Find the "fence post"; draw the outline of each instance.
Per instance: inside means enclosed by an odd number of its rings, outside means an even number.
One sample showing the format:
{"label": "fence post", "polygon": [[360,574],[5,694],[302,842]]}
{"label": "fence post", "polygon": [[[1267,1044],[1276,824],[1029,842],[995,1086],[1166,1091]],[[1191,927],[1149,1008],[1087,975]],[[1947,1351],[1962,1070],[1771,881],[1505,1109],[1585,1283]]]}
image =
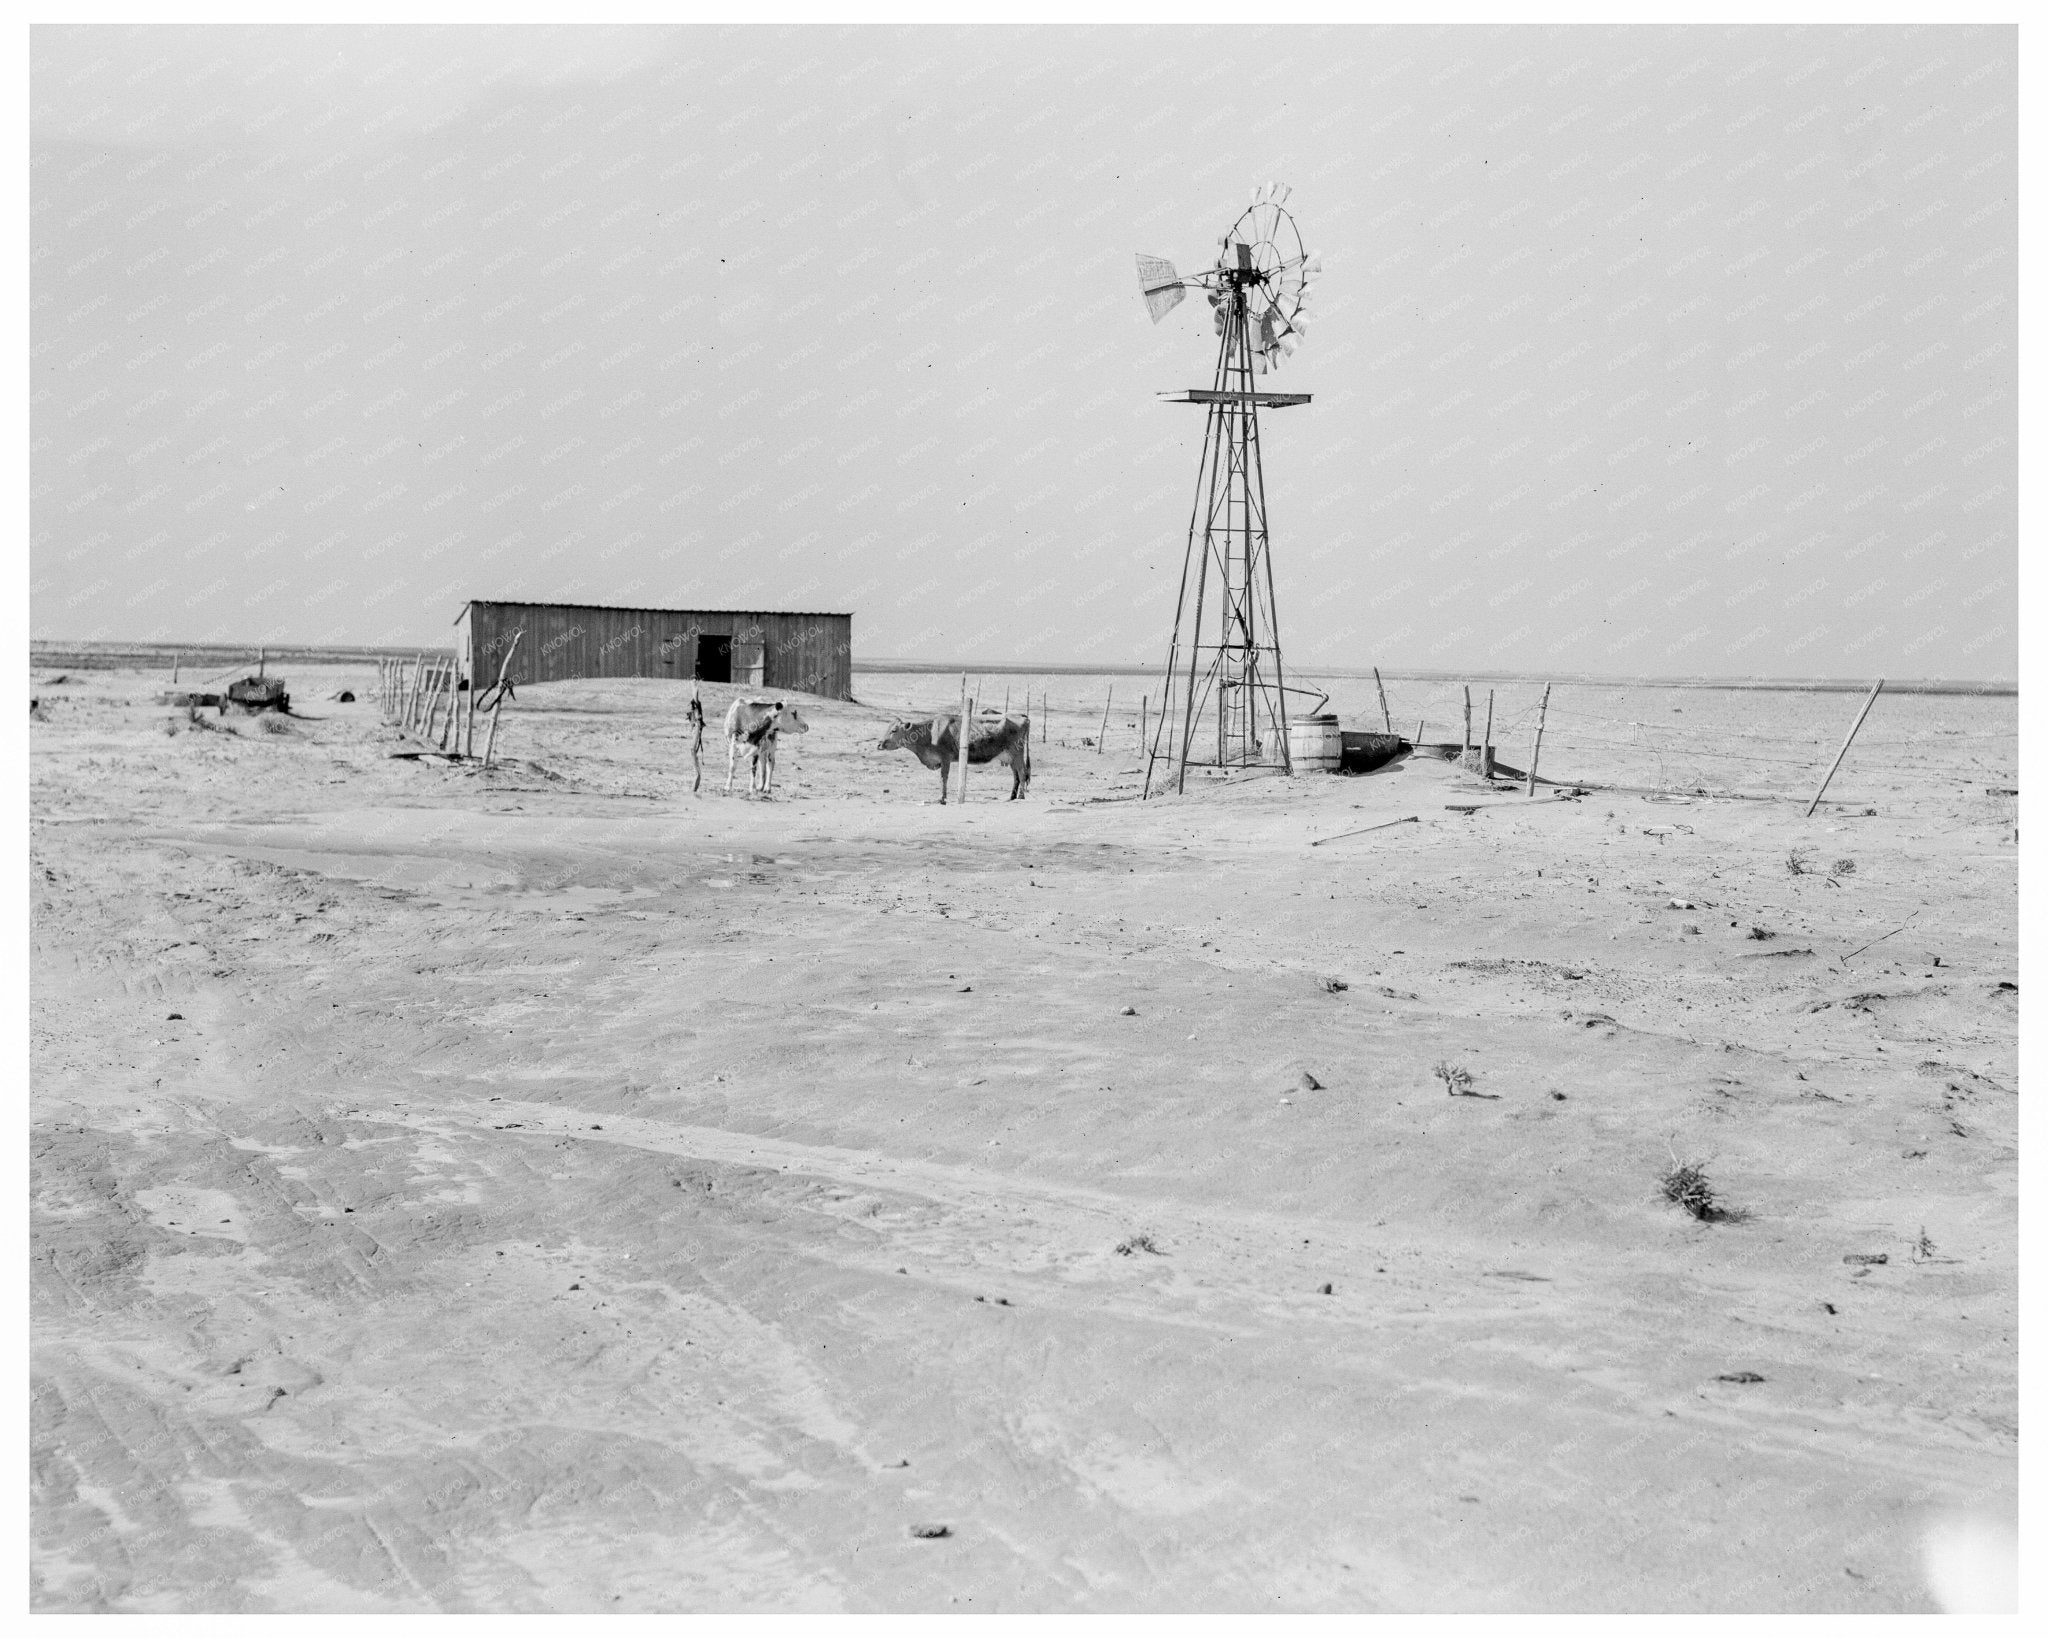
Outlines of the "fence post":
{"label": "fence post", "polygon": [[1547,705],[1552,685],[1546,684],[1539,710],[1539,719],[1535,731],[1527,779],[1526,796],[1533,797],[1537,781],[1537,770],[1541,741],[1547,716]]}
{"label": "fence post", "polygon": [[1480,774],[1490,780],[1494,773],[1494,762],[1491,735],[1494,707],[1494,690],[1488,690],[1485,725],[1480,750]]}
{"label": "fence post", "polygon": [[1387,734],[1392,735],[1391,718],[1383,683],[1376,666],[1374,672],[1375,683],[1382,709],[1384,727]]}
{"label": "fence post", "polygon": [[967,783],[969,760],[969,745],[971,734],[967,680],[963,672],[961,679],[960,701],[957,734],[958,767],[957,772],[959,801],[964,804],[967,798]]}
{"label": "fence post", "polygon": [[1109,685],[1101,727],[1098,734],[1097,745],[1098,755],[1102,754],[1113,696],[1113,680]]}
{"label": "fence post", "polygon": [[505,653],[494,689],[494,700],[487,732],[486,746],[483,762],[487,769],[492,763],[499,714],[502,708],[506,678],[511,660],[523,633],[523,627],[515,634]]}

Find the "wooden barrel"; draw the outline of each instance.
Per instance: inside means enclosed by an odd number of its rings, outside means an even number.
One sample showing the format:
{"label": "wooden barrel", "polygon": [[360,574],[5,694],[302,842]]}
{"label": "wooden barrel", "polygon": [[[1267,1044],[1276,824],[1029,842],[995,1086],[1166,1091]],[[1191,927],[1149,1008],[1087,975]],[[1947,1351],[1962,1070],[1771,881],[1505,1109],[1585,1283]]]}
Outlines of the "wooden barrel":
{"label": "wooden barrel", "polygon": [[1288,742],[1290,761],[1295,772],[1336,772],[1341,765],[1343,737],[1335,713],[1293,718],[1288,725]]}

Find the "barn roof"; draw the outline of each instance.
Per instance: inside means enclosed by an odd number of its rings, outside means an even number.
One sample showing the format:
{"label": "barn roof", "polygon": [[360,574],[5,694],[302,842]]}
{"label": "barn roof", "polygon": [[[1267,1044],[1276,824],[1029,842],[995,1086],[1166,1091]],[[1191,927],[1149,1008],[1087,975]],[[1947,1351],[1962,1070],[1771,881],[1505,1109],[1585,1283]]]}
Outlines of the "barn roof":
{"label": "barn roof", "polygon": [[686,609],[607,605],[558,600],[541,601],[498,598],[478,598],[465,601],[451,624],[457,623],[474,603],[513,608],[539,608],[590,609],[616,613],[687,615],[704,614],[726,616],[749,614],[769,614],[786,617],[852,619],[852,613],[844,611],[817,611],[774,609]]}

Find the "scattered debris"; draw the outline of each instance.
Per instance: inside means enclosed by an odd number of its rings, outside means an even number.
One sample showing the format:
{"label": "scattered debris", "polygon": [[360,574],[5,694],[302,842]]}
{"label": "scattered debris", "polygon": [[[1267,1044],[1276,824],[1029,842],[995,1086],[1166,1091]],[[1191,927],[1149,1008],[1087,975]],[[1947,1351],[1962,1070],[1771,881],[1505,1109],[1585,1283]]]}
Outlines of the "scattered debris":
{"label": "scattered debris", "polygon": [[1398,825],[1412,823],[1419,823],[1419,816],[1405,816],[1405,817],[1311,841],[1310,846],[1319,846],[1325,843],[1347,838]]}
{"label": "scattered debris", "polygon": [[1761,1374],[1751,1371],[1744,1370],[1718,1374],[1714,1380],[1736,1384],[1758,1384],[1766,1380]]}
{"label": "scattered debris", "polygon": [[1702,1167],[1696,1163],[1677,1163],[1674,1158],[1674,1165],[1659,1180],[1662,1193],[1667,1200],[1680,1206],[1701,1222],[1714,1222],[1730,1219],[1731,1214],[1720,1202]]}
{"label": "scattered debris", "polygon": [[1845,1265],[1883,1266],[1887,1264],[1889,1259],[1888,1253],[1853,1253],[1845,1254],[1842,1260]]}
{"label": "scattered debris", "polygon": [[909,1526],[909,1534],[916,1539],[942,1539],[952,1536],[951,1526],[941,1523],[925,1523]]}
{"label": "scattered debris", "polygon": [[1324,1089],[1324,1085],[1310,1072],[1303,1070],[1299,1076],[1297,1085],[1299,1090],[1306,1091],[1316,1091]]}
{"label": "scattered debris", "polygon": [[1445,1060],[1440,1060],[1434,1065],[1432,1073],[1444,1083],[1447,1095],[1454,1096],[1471,1095],[1474,1083],[1472,1074],[1462,1066],[1452,1065]]}
{"label": "scattered debris", "polygon": [[1909,914],[1905,921],[1855,950],[1847,953],[1840,959],[1844,962],[1861,954],[1900,931],[1919,913],[1915,910]]}
{"label": "scattered debris", "polygon": [[1796,876],[1812,873],[1810,862],[1810,852],[1803,848],[1794,848],[1789,853],[1785,862],[1789,874]]}
{"label": "scattered debris", "polygon": [[1329,1296],[1334,1294],[1333,1285],[1327,1282],[1318,1287],[1318,1294]]}
{"label": "scattered debris", "polygon": [[1137,1233],[1127,1237],[1116,1245],[1114,1249],[1117,1255],[1130,1256],[1140,1251],[1155,1255],[1165,1255],[1152,1236],[1148,1233]]}
{"label": "scattered debris", "polygon": [[907,1468],[911,1465],[908,1458],[899,1458],[883,1464],[884,1468],[902,1469]]}
{"label": "scattered debris", "polygon": [[1775,939],[1778,935],[1773,931],[1761,926],[1752,925],[1746,935],[1748,939],[1758,941],[1767,941]]}
{"label": "scattered debris", "polygon": [[1137,1009],[1133,1006],[1126,1005],[1120,1011],[1120,1016],[1124,1016],[1128,1017],[1137,1016]]}
{"label": "scattered debris", "polygon": [[1549,1092],[1549,1097],[1555,1101],[1567,1101],[1567,1095],[1560,1091],[1554,1089]]}
{"label": "scattered debris", "polygon": [[1334,976],[1323,976],[1318,981],[1320,988],[1329,993],[1340,993],[1349,989],[1348,981]]}
{"label": "scattered debris", "polygon": [[1856,863],[1854,859],[1846,857],[1835,860],[1830,869],[1830,876],[1835,877],[1841,877],[1851,875],[1856,872]]}

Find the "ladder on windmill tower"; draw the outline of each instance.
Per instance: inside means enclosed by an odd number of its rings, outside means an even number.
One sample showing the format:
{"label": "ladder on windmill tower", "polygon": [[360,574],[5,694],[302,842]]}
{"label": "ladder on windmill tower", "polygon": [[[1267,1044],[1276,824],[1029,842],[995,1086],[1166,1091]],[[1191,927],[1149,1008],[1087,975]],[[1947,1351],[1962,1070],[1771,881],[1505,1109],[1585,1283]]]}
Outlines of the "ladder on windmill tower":
{"label": "ladder on windmill tower", "polygon": [[1144,795],[1151,795],[1155,766],[1162,758],[1175,768],[1176,789],[1183,790],[1189,765],[1230,768],[1277,762],[1291,775],[1284,701],[1290,691],[1285,678],[1275,605],[1258,411],[1310,403],[1311,394],[1259,391],[1253,377],[1278,367],[1306,335],[1311,276],[1321,270],[1284,205],[1289,189],[1266,183],[1220,243],[1216,267],[1184,278],[1165,260],[1140,254],[1136,260],[1144,299],[1155,324],[1184,299],[1189,286],[1205,289],[1220,342],[1211,387],[1164,394],[1168,400],[1205,406],[1206,428],[1167,668],[1165,704],[1148,751]]}

